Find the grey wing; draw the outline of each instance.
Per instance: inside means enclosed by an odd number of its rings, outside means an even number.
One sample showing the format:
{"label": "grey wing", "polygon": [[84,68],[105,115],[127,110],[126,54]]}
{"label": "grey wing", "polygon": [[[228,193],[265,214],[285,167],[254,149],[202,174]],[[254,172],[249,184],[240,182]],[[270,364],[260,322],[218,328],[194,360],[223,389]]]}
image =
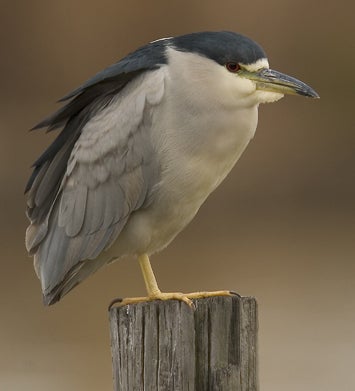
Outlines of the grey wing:
{"label": "grey wing", "polygon": [[[158,163],[154,155],[150,137],[151,116],[164,95],[164,71],[161,69],[144,73],[132,81],[103,108],[90,119],[83,127],[80,135],[74,143],[69,139],[56,154],[52,162],[44,164],[33,183],[29,195],[29,204],[31,224],[26,232],[26,245],[29,252],[34,253],[34,262],[36,271],[41,281],[45,302],[51,304],[58,300],[82,280],[97,269],[94,259],[114,242],[127,222],[131,213],[149,202],[149,195],[159,176]],[[50,184],[51,176],[56,175],[56,167],[67,152],[72,145],[64,175],[60,182],[53,201],[48,205],[46,189],[53,188]],[[46,211],[43,217],[42,209]]]}

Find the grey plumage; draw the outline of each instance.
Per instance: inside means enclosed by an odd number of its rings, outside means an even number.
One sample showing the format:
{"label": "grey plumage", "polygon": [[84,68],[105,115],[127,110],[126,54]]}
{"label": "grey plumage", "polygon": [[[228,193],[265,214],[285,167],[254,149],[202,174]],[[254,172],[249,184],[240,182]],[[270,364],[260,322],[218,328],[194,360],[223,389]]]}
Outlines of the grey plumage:
{"label": "grey plumage", "polygon": [[[26,187],[27,197],[27,213],[30,223],[26,235],[26,248],[34,257],[35,270],[40,278],[45,304],[53,304],[101,266],[115,258],[130,254],[138,256],[149,255],[166,247],[191,220],[207,197],[224,179],[241,155],[253,136],[257,126],[257,109],[259,104],[279,100],[285,92],[317,97],[315,91],[301,82],[286,75],[270,70],[266,55],[260,46],[248,38],[232,32],[204,32],[155,41],[135,51],[117,63],[100,72],[81,86],[61,99],[64,104],[59,110],[36,125],[34,129],[47,127],[48,131],[63,127],[55,140],[34,163],[34,168]],[[148,294],[156,294],[156,289]]]}
{"label": "grey plumage", "polygon": [[[26,242],[28,251],[35,255],[35,268],[41,280],[46,303],[52,303],[71,288],[86,276],[83,260],[93,260],[116,239],[132,212],[147,202],[149,193],[158,177],[158,171],[153,158],[152,148],[145,127],[153,108],[163,96],[163,82],[161,77],[151,79],[150,70],[137,76],[130,86],[111,97],[103,96],[92,103],[95,108],[67,138],[56,153],[49,153],[41,160],[37,161],[38,173],[29,187],[28,202],[28,214],[32,225],[28,228]],[[96,269],[95,262],[91,262],[89,269]],[[72,123],[69,119],[65,133]],[[146,90],[141,90],[140,86],[147,86]]]}

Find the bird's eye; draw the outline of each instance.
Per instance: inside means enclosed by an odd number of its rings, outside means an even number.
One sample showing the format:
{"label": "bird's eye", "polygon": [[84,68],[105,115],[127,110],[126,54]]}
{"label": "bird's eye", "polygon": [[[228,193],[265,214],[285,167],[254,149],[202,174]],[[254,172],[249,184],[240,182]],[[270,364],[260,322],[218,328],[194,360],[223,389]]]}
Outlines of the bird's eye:
{"label": "bird's eye", "polygon": [[227,64],[226,62],[226,67],[228,71],[234,73],[238,72],[241,68],[239,64],[234,62],[228,62]]}

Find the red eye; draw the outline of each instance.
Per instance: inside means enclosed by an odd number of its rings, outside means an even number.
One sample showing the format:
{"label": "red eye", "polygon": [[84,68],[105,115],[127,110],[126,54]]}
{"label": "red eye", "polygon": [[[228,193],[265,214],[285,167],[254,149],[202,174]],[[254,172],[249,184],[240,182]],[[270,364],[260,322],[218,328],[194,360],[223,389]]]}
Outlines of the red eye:
{"label": "red eye", "polygon": [[230,72],[235,73],[239,71],[240,69],[240,65],[238,63],[232,62],[228,62],[226,65],[227,70]]}

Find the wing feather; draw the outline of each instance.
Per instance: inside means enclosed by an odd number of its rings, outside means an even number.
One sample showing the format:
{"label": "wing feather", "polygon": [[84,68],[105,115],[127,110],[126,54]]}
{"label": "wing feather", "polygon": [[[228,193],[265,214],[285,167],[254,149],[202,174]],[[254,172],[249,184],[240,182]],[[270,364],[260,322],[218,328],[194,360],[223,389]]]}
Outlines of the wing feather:
{"label": "wing feather", "polygon": [[[158,179],[159,169],[150,140],[151,115],[157,105],[163,97],[164,85],[164,68],[144,73],[132,81],[104,107],[87,121],[76,140],[67,159],[65,174],[61,179],[59,169],[70,145],[70,140],[63,144],[51,162],[43,164],[30,189],[29,214],[32,224],[28,229],[26,243],[28,250],[35,253],[35,268],[40,279],[46,303],[50,304],[56,301],[91,273],[97,269],[94,259],[113,243],[124,227],[131,213],[150,201],[149,194]],[[45,205],[56,185],[57,192],[46,212],[45,216],[38,217],[41,213],[41,206]]]}

